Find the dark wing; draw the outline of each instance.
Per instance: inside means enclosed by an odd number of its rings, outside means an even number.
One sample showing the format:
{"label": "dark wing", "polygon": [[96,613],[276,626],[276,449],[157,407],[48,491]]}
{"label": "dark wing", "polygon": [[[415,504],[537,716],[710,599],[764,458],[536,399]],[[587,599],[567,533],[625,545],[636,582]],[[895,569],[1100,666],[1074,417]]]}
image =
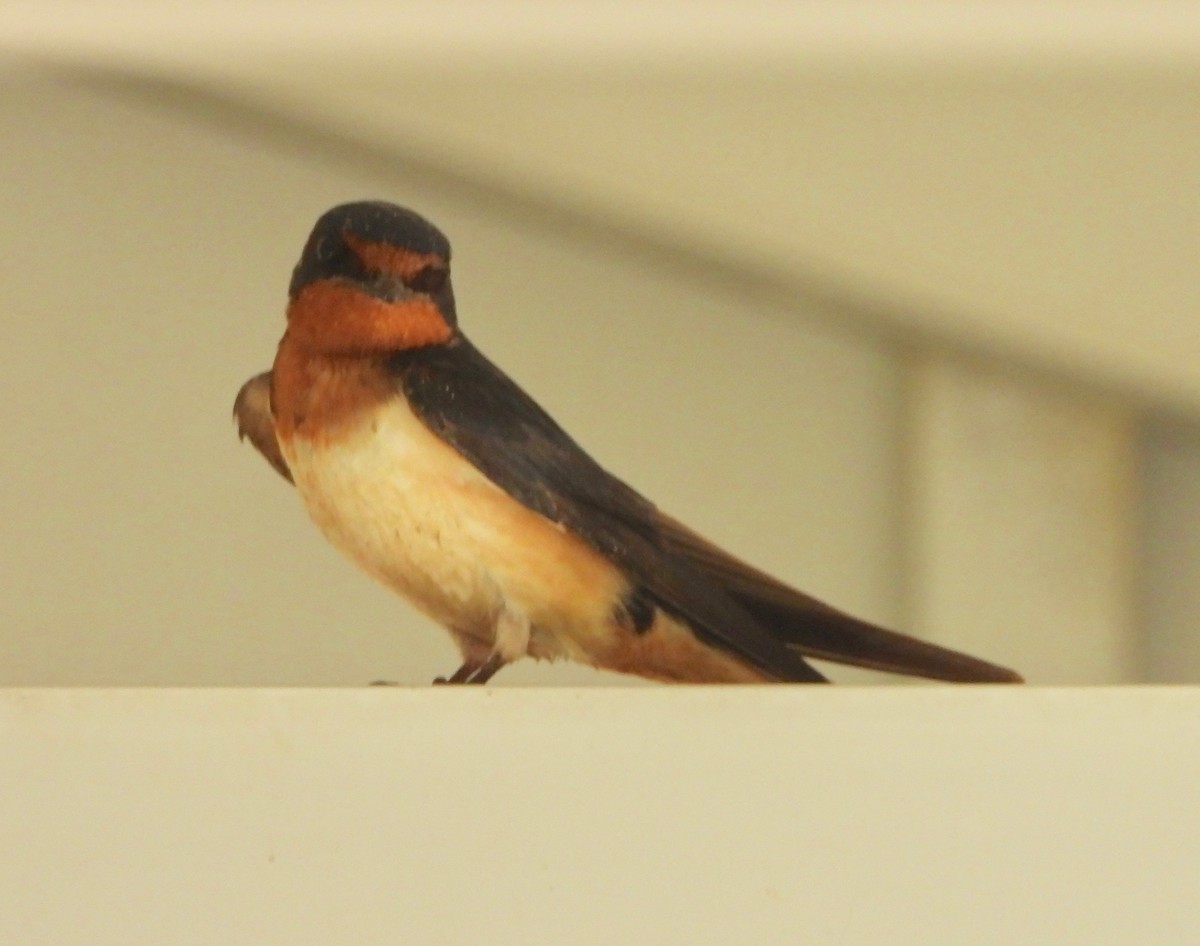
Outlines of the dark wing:
{"label": "dark wing", "polygon": [[389,368],[412,409],[432,431],[449,443],[495,483],[527,507],[564,526],[627,573],[644,594],[664,611],[684,619],[702,639],[734,654],[780,680],[817,682],[825,679],[797,653],[773,637],[729,597],[661,545],[654,505],[600,467],[523,391],[461,336],[450,346],[414,350],[393,355]]}
{"label": "dark wing", "polygon": [[278,445],[270,407],[271,372],[267,371],[252,378],[241,387],[235,400],[233,414],[237,422],[239,439],[249,438],[252,444],[281,476],[291,482],[292,476]]}
{"label": "dark wing", "polygon": [[458,450],[495,483],[526,506],[565,526],[624,570],[659,607],[687,621],[702,639],[735,654],[781,680],[822,680],[797,652],[840,662],[943,679],[966,681],[1010,681],[1019,678],[1012,672],[851,618],[741,563],[659,511],[649,501],[598,465],[522,390],[463,338],[450,347],[420,350],[394,355],[389,367],[413,409],[426,425]]}
{"label": "dark wing", "polygon": [[659,513],[660,534],[666,548],[681,556],[725,590],[743,608],[781,640],[796,648],[806,656],[896,673],[909,674],[956,682],[1022,682],[1022,678],[1012,670],[862,621],[798,591],[735,558],[669,516]]}

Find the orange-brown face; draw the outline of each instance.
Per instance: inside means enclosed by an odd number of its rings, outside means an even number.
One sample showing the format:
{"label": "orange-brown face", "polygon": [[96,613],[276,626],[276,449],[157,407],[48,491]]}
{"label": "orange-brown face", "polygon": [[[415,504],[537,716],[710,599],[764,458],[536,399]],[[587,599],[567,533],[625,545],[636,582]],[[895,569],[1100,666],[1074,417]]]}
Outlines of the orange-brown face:
{"label": "orange-brown face", "polygon": [[450,246],[444,235],[425,219],[404,208],[381,202],[361,202],[337,206],[320,217],[308,240],[289,287],[288,336],[291,343],[317,355],[374,355],[448,343],[456,334],[456,316],[449,272]]}

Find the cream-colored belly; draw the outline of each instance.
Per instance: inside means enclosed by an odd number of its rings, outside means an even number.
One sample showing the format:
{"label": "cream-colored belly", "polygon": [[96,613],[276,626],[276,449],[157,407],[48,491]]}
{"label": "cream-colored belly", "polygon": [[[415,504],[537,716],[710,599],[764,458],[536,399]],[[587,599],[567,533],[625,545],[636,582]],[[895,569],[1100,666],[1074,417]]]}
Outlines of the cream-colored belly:
{"label": "cream-colored belly", "polygon": [[326,537],[363,569],[449,629],[465,644],[464,638],[490,649],[503,619],[523,621],[529,635],[519,645],[537,657],[567,656],[590,662],[612,635],[615,605],[626,591],[626,580],[611,564],[560,527],[516,502],[427,429],[400,398],[364,414],[333,435],[310,439],[298,435],[280,444],[304,504]]}

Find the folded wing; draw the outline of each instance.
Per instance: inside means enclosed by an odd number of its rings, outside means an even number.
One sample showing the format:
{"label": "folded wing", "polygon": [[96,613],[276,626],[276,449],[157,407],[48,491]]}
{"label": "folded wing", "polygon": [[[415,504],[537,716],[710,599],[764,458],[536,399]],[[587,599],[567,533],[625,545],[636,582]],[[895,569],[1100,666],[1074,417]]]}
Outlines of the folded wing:
{"label": "folded wing", "polygon": [[271,414],[270,403],[271,371],[267,371],[250,379],[241,387],[235,400],[233,414],[237,422],[239,439],[249,439],[251,443],[280,475],[292,483],[292,476],[279,447]]}

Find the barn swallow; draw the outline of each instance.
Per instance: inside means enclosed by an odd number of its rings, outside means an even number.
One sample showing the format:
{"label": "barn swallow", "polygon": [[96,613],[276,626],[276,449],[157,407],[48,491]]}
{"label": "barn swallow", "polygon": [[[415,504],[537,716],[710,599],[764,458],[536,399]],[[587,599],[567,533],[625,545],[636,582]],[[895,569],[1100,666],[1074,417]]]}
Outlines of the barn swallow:
{"label": "barn swallow", "polygon": [[279,473],[294,484],[308,512],[329,540],[367,572],[445,627],[461,650],[463,665],[444,682],[482,684],[517,657],[565,658],[665,682],[825,682],[806,657],[958,682],[1020,682],[1011,670],[857,620],[736,559],[666,514],[599,465],[530,397],[476,348],[459,328],[450,276],[450,242],[433,224],[411,211],[385,202],[357,202],[334,207],[317,221],[291,277],[286,327],[271,370],[245,383],[233,409],[240,429]]}

